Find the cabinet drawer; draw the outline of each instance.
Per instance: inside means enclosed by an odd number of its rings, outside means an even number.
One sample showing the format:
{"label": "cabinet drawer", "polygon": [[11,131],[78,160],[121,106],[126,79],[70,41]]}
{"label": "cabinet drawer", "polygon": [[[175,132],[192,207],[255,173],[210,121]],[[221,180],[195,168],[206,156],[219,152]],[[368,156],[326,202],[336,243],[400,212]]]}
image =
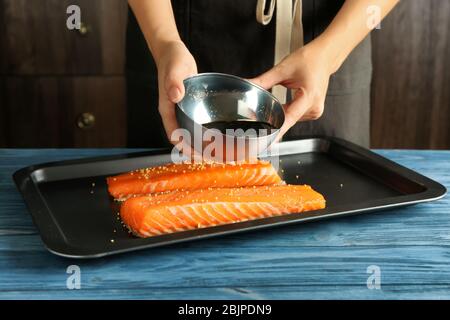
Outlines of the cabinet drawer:
{"label": "cabinet drawer", "polygon": [[0,143],[4,147],[124,147],[126,142],[125,80],[121,77],[0,77],[0,132],[3,136]]}
{"label": "cabinet drawer", "polygon": [[[23,0],[0,0],[0,74],[7,75],[27,75],[32,74],[55,75],[61,74],[84,75],[108,75],[123,74],[127,9],[126,0],[41,0],[37,1]],[[80,30],[69,30],[65,24],[69,16],[66,12],[69,5],[78,5],[81,10],[81,20],[84,27]]]}

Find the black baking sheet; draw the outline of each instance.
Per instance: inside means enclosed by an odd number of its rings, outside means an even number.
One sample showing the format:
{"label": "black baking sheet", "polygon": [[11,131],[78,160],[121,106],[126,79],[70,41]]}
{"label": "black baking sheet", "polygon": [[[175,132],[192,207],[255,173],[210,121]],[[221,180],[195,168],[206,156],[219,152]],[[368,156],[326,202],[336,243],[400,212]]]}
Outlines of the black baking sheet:
{"label": "black baking sheet", "polygon": [[13,176],[19,190],[22,194],[45,245],[49,251],[62,256],[74,258],[94,258],[112,254],[220,235],[291,223],[296,223],[414,204],[439,199],[445,195],[446,189],[438,183],[367,150],[343,140],[321,137],[280,143],[279,151],[279,171],[287,183],[296,184],[308,184],[324,195],[327,201],[327,209],[298,214],[294,214],[182,232],[142,239],[131,236],[122,225],[117,213],[118,205],[108,195],[105,177],[119,173],[144,167],[163,164],[170,161],[170,155],[161,151],[152,151],[113,156],[66,161],[37,165],[19,170]]}

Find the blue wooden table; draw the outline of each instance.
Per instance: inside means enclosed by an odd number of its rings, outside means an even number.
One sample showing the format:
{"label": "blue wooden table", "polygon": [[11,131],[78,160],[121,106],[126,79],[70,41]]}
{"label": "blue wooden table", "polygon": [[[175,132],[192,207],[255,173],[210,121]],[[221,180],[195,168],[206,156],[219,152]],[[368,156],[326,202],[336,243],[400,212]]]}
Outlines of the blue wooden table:
{"label": "blue wooden table", "polygon": [[[218,238],[93,260],[69,260],[52,255],[45,250],[24,204],[11,179],[12,173],[19,168],[37,163],[67,159],[129,152],[129,150],[108,149],[98,150],[22,150],[0,149],[0,299],[69,299],[73,298],[92,299],[104,298],[137,299],[380,299],[450,299],[450,201],[448,197],[436,202],[406,208],[351,217]],[[450,189],[450,151],[377,151],[383,155],[440,182]],[[81,271],[81,289],[69,290],[66,285],[67,269],[71,265],[78,265]],[[380,270],[380,289],[373,280],[377,274],[368,271]],[[371,287],[367,287],[367,280],[372,274]]]}

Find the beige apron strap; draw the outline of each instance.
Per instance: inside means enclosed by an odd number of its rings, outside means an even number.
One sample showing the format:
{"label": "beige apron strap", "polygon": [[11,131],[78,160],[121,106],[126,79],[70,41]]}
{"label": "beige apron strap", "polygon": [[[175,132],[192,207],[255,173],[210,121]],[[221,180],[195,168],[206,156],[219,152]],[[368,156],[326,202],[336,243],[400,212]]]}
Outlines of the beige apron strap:
{"label": "beige apron strap", "polygon": [[256,13],[256,17],[258,22],[264,25],[266,25],[270,23],[272,19],[274,10],[275,8],[276,0],[270,0],[270,5],[269,10],[267,14],[264,14],[265,9],[266,5],[266,0],[258,0],[257,5]]}
{"label": "beige apron strap", "polygon": [[[258,0],[257,4],[256,13],[257,21],[265,26],[271,21],[276,4],[277,8],[276,17],[276,33],[275,44],[274,65],[278,64],[281,60],[295,50],[303,45],[303,30],[301,17],[302,15],[302,0],[295,0],[294,8],[292,8],[292,0],[271,0],[269,10],[267,14],[264,14],[264,10],[266,5],[266,0]],[[278,85],[273,88],[272,92],[282,104],[286,103],[287,91],[285,87]]]}
{"label": "beige apron strap", "polygon": [[[295,0],[294,9],[294,16],[291,35],[291,43],[290,47],[291,53],[298,49],[304,45],[304,34],[302,20],[302,0]],[[295,97],[295,89],[291,89],[290,94],[291,98]]]}
{"label": "beige apron strap", "polygon": [[293,21],[291,36],[291,52],[295,51],[296,50],[304,45],[304,35],[302,19],[302,0],[295,0],[294,8]]}
{"label": "beige apron strap", "polygon": [[[290,51],[292,20],[292,0],[278,0],[276,6],[277,4],[276,17],[276,29],[275,46],[274,61],[274,65],[278,64],[283,58],[289,55]],[[272,88],[272,92],[278,99],[282,104],[286,103],[287,90],[284,86],[278,85]]]}

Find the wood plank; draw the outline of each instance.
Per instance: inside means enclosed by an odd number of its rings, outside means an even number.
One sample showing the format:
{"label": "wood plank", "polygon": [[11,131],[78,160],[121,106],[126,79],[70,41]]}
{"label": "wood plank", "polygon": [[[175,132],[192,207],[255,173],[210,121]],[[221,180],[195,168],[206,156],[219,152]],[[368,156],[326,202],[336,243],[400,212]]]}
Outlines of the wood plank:
{"label": "wood plank", "polygon": [[[97,74],[112,75],[124,73],[125,39],[127,12],[127,5],[125,1],[119,0],[50,0],[38,1],[16,0],[0,0],[0,30],[4,31],[0,37],[0,74],[28,75],[33,74],[56,75],[66,74],[85,75]],[[68,6],[73,4],[81,6],[81,20],[90,27],[90,32],[84,36],[76,30],[68,30],[66,26],[67,15],[66,10]]]}
{"label": "wood plank", "polygon": [[[123,73],[125,68],[126,33],[126,29],[128,13],[128,7],[126,1],[118,0],[115,1],[107,0],[97,1],[98,5],[99,11],[103,17],[100,18],[99,25],[101,37],[101,49],[103,68],[103,74],[110,74]],[[92,16],[92,20],[96,18]]]}
{"label": "wood plank", "polygon": [[[29,246],[26,250],[18,249],[13,240],[2,236],[1,247],[10,246],[9,250],[1,250],[0,269],[1,293],[18,292],[22,295],[55,297],[71,297],[71,292],[64,287],[68,275],[64,272],[69,265],[76,264],[81,268],[81,285],[85,294],[105,298],[104,292],[108,292],[118,298],[124,297],[119,293],[128,291],[128,298],[136,298],[145,293],[149,297],[156,297],[153,292],[158,290],[161,298],[167,298],[166,293],[178,292],[180,298],[196,289],[202,288],[206,292],[217,295],[236,294],[236,289],[241,290],[242,298],[271,298],[284,288],[285,292],[280,298],[286,298],[295,294],[297,289],[301,297],[306,298],[304,291],[322,290],[332,287],[337,289],[330,292],[329,298],[352,298],[356,292],[367,291],[366,296],[374,293],[366,287],[368,266],[379,265],[381,272],[381,284],[383,291],[379,293],[380,299],[386,291],[392,296],[407,292],[412,296],[411,288],[417,289],[423,299],[430,288],[441,289],[440,295],[449,297],[450,292],[448,247],[431,246],[375,247],[339,247],[312,247],[277,248],[268,252],[267,248],[252,248],[224,247],[220,250],[213,250],[199,247],[193,249],[174,247],[92,261],[63,259],[37,249],[32,251]],[[346,291],[349,285],[353,291]],[[31,243],[36,243],[37,237]]]}
{"label": "wood plank", "polygon": [[[114,147],[125,146],[126,139],[125,81],[123,77],[5,77],[0,82],[0,100],[2,104],[3,124],[0,128],[6,133],[6,142],[2,140],[3,146],[16,147],[88,147],[92,146],[101,147]],[[95,126],[89,129],[82,130],[77,127],[77,118],[84,112],[92,113],[96,119]]]}
{"label": "wood plank", "polygon": [[382,23],[382,29],[373,33],[373,48],[374,74],[372,86],[372,147],[379,148],[427,148],[450,149],[450,128],[447,123],[450,116],[450,98],[449,94],[450,80],[450,62],[448,58],[450,54],[450,37],[448,37],[450,8],[450,2],[437,0],[424,1],[418,0],[402,1],[388,18]]}
{"label": "wood plank", "polygon": [[183,306],[183,299],[222,300],[238,300],[242,299],[249,300],[267,299],[282,300],[324,300],[331,299],[335,300],[348,299],[352,300],[383,299],[395,300],[404,299],[408,300],[435,299],[449,299],[449,285],[406,285],[400,284],[398,285],[385,285],[379,290],[369,290],[361,285],[335,286],[336,285],[319,286],[241,287],[228,287],[206,288],[201,287],[183,288],[141,288],[137,285],[132,287],[112,289],[112,290],[85,288],[78,290],[69,290],[62,288],[58,290],[51,290],[42,288],[34,290],[20,289],[4,291],[0,292],[0,299],[37,299],[41,300],[68,299],[95,300],[100,299],[134,299],[143,300],[152,299],[161,300],[165,299],[172,300],[180,300],[179,306]]}
{"label": "wood plank", "polygon": [[449,124],[450,118],[450,48],[450,37],[449,33],[450,27],[450,2],[434,1],[431,8],[433,20],[434,31],[431,36],[431,44],[430,51],[434,54],[432,60],[431,76],[432,82],[432,94],[429,98],[431,107],[430,113],[431,129],[429,141],[429,147],[436,149],[441,148],[450,149],[450,128]]}

